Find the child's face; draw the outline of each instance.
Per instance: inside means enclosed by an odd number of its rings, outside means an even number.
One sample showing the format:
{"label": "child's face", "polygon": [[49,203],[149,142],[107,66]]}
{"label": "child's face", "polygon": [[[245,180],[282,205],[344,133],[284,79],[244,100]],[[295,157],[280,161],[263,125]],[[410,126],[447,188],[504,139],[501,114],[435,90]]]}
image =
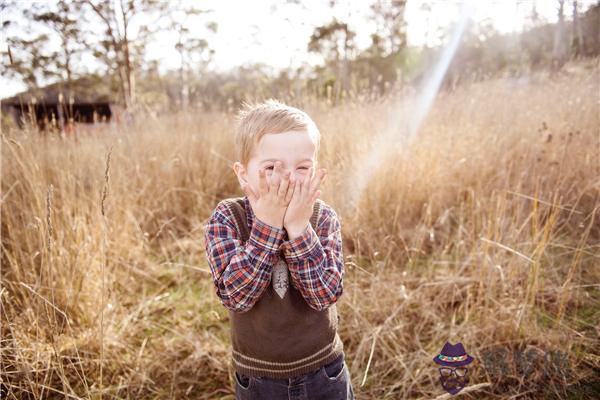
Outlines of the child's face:
{"label": "child's face", "polygon": [[311,139],[309,133],[305,131],[289,131],[289,132],[274,134],[267,134],[263,136],[255,147],[252,155],[248,163],[247,169],[239,162],[235,162],[234,169],[241,183],[244,181],[248,182],[254,193],[259,193],[259,169],[263,167],[265,168],[267,183],[270,184],[275,165],[275,161],[281,161],[281,174],[286,171],[290,171],[290,179],[299,180],[308,177],[309,168],[312,166],[317,168],[315,157],[316,146]]}

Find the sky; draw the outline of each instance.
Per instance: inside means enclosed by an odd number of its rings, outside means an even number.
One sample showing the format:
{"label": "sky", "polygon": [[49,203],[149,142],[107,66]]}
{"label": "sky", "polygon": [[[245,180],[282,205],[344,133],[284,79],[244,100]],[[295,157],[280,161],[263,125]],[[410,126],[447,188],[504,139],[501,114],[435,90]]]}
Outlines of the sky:
{"label": "sky", "polygon": [[[357,35],[355,40],[360,50],[370,45],[370,36],[376,29],[374,22],[369,20],[371,1],[339,0],[334,8],[330,7],[328,0],[301,1],[297,4],[289,4],[283,1],[269,0],[246,1],[242,0],[185,0],[212,12],[191,19],[189,24],[193,36],[206,38],[215,51],[212,69],[226,70],[246,63],[259,62],[272,66],[274,70],[290,66],[297,67],[303,64],[315,65],[321,63],[321,58],[306,52],[308,40],[315,27],[325,24],[335,17],[347,22]],[[436,31],[450,26],[457,20],[461,2],[456,0],[408,0],[405,16],[407,23],[407,39],[410,46],[436,46],[441,44]],[[548,22],[556,22],[557,0],[474,0],[474,20],[480,22],[487,20],[500,32],[505,33],[524,30],[534,4],[541,19]],[[148,53],[150,59],[160,59],[162,70],[179,67],[179,57],[174,47],[176,36],[173,32],[163,31],[149,44]],[[22,83],[1,77],[2,99],[25,89]],[[207,21],[217,21],[218,30],[214,35],[204,27]],[[89,57],[83,60],[85,65],[91,71],[96,69],[96,61]],[[584,11],[596,0],[580,0]],[[53,2],[53,0],[19,0],[25,2]],[[569,16],[571,12],[570,1],[564,12]],[[0,45],[6,49],[6,42],[1,37]],[[146,21],[139,21],[135,28]],[[9,34],[24,34],[14,31]]]}

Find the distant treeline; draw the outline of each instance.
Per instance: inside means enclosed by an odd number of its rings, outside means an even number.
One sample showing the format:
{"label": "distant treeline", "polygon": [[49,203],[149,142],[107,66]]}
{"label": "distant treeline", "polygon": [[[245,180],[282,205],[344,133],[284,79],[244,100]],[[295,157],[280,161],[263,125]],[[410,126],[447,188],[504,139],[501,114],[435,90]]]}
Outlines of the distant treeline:
{"label": "distant treeline", "polygon": [[[593,6],[581,15],[574,13],[571,20],[565,20],[560,17],[562,13],[559,8],[559,21],[555,23],[536,26],[519,34],[499,35],[501,34],[484,35],[484,41],[478,40],[478,36],[483,34],[473,29],[466,35],[451,64],[445,81],[446,85],[455,84],[462,79],[478,79],[498,74],[513,75],[519,75],[532,69],[545,68],[559,69],[569,59],[585,57],[595,57],[600,55],[600,3]],[[560,3],[563,7],[566,3]]]}
{"label": "distant treeline", "polygon": [[[405,18],[406,0],[387,1],[373,0],[370,6],[370,17],[376,22],[377,30],[371,34],[371,45],[365,49],[358,49],[355,40],[356,34],[346,22],[335,19],[314,29],[305,51],[322,56],[324,63],[315,67],[306,65],[282,70],[273,77],[272,68],[262,63],[246,65],[224,72],[208,68],[216,50],[211,47],[213,35],[218,31],[218,23],[206,20],[206,33],[202,38],[194,36],[189,26],[190,16],[205,12],[179,2],[158,2],[150,0],[126,0],[116,3],[109,0],[57,0],[55,9],[44,3],[35,3],[25,9],[17,0],[2,3],[3,8],[17,10],[28,20],[50,29],[61,40],[62,48],[57,51],[48,51],[49,35],[45,33],[33,38],[22,38],[8,34],[8,29],[19,22],[8,18],[2,27],[8,46],[3,53],[2,73],[7,77],[20,80],[32,91],[44,90],[41,81],[63,82],[77,93],[77,82],[86,81],[86,92],[108,93],[110,102],[126,109],[145,109],[160,112],[180,109],[233,110],[245,99],[270,97],[303,99],[313,97],[324,98],[333,104],[358,96],[376,98],[387,94],[396,85],[420,80],[443,48],[416,48],[407,46]],[[443,83],[452,86],[466,80],[480,79],[494,75],[519,75],[537,67],[559,69],[568,59],[600,55],[600,2],[581,12],[578,0],[556,0],[558,22],[549,24],[538,19],[534,7],[528,28],[522,33],[500,34],[487,23],[470,24],[467,29]],[[148,61],[146,46],[154,40],[155,34],[165,30],[176,31],[178,38],[175,48],[179,54],[180,68],[163,72],[159,60]],[[157,18],[156,24],[147,24],[134,41],[128,31],[132,21],[142,15],[147,19]],[[87,52],[105,67],[103,73],[89,74],[81,61],[81,55]],[[103,33],[85,31],[92,19],[105,28]],[[450,35],[448,31],[440,33],[444,43]],[[89,82],[97,82],[98,88],[89,88]],[[293,3],[289,7],[307,7],[303,4]],[[435,2],[423,1],[423,5],[435,6]]]}
{"label": "distant treeline", "polygon": [[[298,70],[285,70],[275,77],[269,76],[266,66],[258,64],[239,68],[228,73],[212,74],[194,77],[188,83],[189,103],[205,109],[234,109],[247,96],[262,97],[269,96],[302,98],[307,95],[329,98],[334,104],[346,96],[352,97],[359,95],[377,97],[385,94],[396,84],[416,81],[424,76],[427,70],[437,58],[443,48],[417,48],[403,47],[392,53],[383,56],[384,51],[376,43],[353,59],[348,60],[346,70],[348,84],[346,94],[343,89],[343,77],[334,61],[310,71]],[[600,4],[593,6],[577,18],[536,26],[521,33],[500,34],[490,28],[474,25],[469,27],[451,63],[443,83],[445,87],[454,86],[464,80],[474,81],[499,75],[518,76],[539,68],[560,69],[565,62],[575,58],[600,56]],[[163,98],[166,104],[177,107],[181,102],[177,74],[171,73],[163,76],[151,75],[144,81],[152,85],[147,92]]]}

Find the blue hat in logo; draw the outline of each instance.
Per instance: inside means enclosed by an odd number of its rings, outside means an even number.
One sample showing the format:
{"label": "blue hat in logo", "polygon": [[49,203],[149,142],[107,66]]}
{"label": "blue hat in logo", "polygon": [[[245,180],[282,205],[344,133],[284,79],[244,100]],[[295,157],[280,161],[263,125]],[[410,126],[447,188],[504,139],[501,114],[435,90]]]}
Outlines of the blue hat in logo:
{"label": "blue hat in logo", "polygon": [[474,359],[473,357],[467,354],[461,342],[459,342],[453,345],[448,342],[446,342],[442,349],[440,354],[433,358],[434,362],[440,365],[452,367],[461,366],[466,365],[471,363]]}

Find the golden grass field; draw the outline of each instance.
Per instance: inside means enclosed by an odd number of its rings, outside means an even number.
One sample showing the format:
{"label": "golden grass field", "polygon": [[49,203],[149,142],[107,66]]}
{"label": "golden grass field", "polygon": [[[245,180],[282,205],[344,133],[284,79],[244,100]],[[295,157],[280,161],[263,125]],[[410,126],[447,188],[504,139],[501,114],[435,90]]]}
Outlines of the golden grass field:
{"label": "golden grass field", "polygon": [[[345,259],[344,293],[338,302],[340,330],[357,399],[448,398],[440,384],[434,358],[446,341],[461,342],[476,361],[469,366],[470,382],[462,398],[594,398],[600,391],[600,66],[599,59],[569,64],[554,76],[544,71],[534,73],[526,85],[504,78],[469,84],[439,94],[417,137],[402,154],[378,167],[355,209],[343,212],[357,160],[369,149],[396,103],[391,99],[367,103],[358,99],[337,107],[305,98],[288,103],[305,109],[319,125],[322,135],[320,162],[330,172],[320,198],[340,211]],[[2,193],[1,382],[7,399],[232,399],[234,385],[230,354],[228,314],[216,296],[204,252],[203,225],[220,198],[243,195],[230,167],[234,157],[232,143],[233,113],[197,113],[139,118],[130,126],[105,126],[73,139],[26,130],[2,129]]]}

